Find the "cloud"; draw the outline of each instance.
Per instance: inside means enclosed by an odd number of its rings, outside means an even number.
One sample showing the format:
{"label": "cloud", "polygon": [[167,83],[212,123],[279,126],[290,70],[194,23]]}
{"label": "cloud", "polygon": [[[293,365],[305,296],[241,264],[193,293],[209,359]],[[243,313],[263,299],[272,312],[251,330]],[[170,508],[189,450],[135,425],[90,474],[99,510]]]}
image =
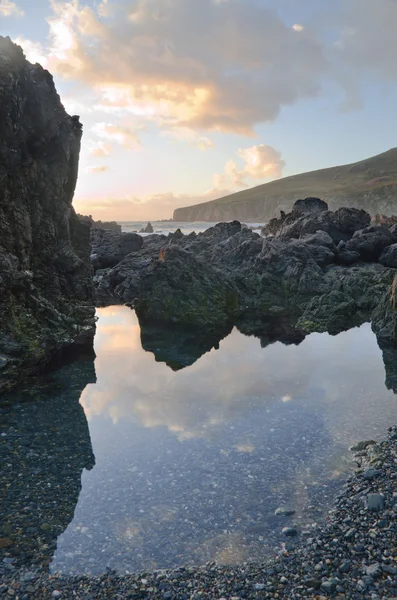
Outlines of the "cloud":
{"label": "cloud", "polygon": [[109,141],[116,142],[129,150],[135,150],[140,147],[140,143],[137,132],[126,126],[100,122],[93,126],[92,130],[99,137]]}
{"label": "cloud", "polygon": [[74,202],[74,206],[80,212],[84,214],[92,214],[96,219],[125,220],[154,220],[164,218],[171,218],[175,208],[196,204],[200,202],[210,201],[233,191],[232,190],[218,189],[214,188],[200,195],[186,194],[175,194],[170,192],[155,194],[146,197],[126,196],[122,198],[105,197],[89,198],[77,197]]}
{"label": "cloud", "polygon": [[251,184],[246,180],[260,180],[268,178],[275,179],[281,177],[285,164],[280,152],[270,146],[262,144],[238,150],[238,155],[244,161],[244,165],[240,170],[234,160],[230,160],[225,164],[224,173],[215,175],[214,178],[215,185],[221,188],[225,186],[238,187],[246,187]]}
{"label": "cloud", "polygon": [[197,133],[193,130],[189,128],[185,127],[175,127],[168,130],[163,131],[162,134],[164,136],[168,136],[177,141],[186,142],[195,147],[201,150],[207,150],[214,147],[214,143],[208,137],[201,135]]}
{"label": "cloud", "polygon": [[397,65],[395,59],[397,51],[397,38],[395,33],[397,26],[397,2],[393,0],[382,0],[382,2],[374,2],[370,0],[344,0],[342,11],[339,18],[341,32],[335,46],[341,62],[355,69],[359,72],[371,70],[382,79],[394,81],[397,79]]}
{"label": "cloud", "polygon": [[86,172],[94,174],[95,173],[103,173],[108,171],[109,169],[109,167],[104,165],[95,165],[93,166],[89,166],[86,168]]}
{"label": "cloud", "polygon": [[111,155],[111,151],[112,149],[110,144],[105,144],[104,142],[100,141],[94,146],[89,150],[89,156],[94,157],[107,157]]}
{"label": "cloud", "polygon": [[302,32],[304,30],[304,26],[300,24],[295,24],[291,27],[297,32]]}
{"label": "cloud", "polygon": [[263,6],[256,2],[196,0],[130,0],[123,3],[102,3],[100,11],[74,2],[60,2],[52,0],[53,14],[49,20],[51,45],[48,52],[50,70],[67,79],[77,80],[96,89],[100,97],[99,106],[117,110],[125,110],[157,122],[163,128],[182,127],[197,131],[215,130],[253,135],[255,124],[274,120],[282,107],[302,99],[316,96],[321,90],[322,78],[329,70],[321,42],[305,28],[298,37],[293,28],[282,20],[275,8]]}
{"label": "cloud", "polygon": [[25,14],[23,10],[18,7],[16,3],[9,0],[0,0],[0,14],[4,17],[21,17]]}

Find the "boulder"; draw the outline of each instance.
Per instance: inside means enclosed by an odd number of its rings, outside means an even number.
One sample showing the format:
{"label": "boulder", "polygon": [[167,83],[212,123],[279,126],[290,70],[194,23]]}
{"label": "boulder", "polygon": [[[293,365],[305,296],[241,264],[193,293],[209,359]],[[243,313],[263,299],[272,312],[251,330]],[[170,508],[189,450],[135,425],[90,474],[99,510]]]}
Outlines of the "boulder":
{"label": "boulder", "polygon": [[317,214],[328,210],[328,206],[326,202],[316,197],[308,197],[304,199],[299,199],[293,204],[292,211],[292,215],[299,217],[304,215]]}
{"label": "boulder", "polygon": [[143,245],[143,238],[135,233],[121,233],[112,230],[96,229],[91,229],[91,246],[92,252],[91,257],[95,269],[103,269],[109,267],[113,267],[129,254],[137,251],[141,249]]}
{"label": "boulder", "polygon": [[372,262],[377,261],[383,250],[388,246],[392,244],[393,240],[390,230],[385,225],[372,225],[364,229],[355,232],[350,240],[346,242],[345,250],[359,253],[361,260]]}
{"label": "boulder", "polygon": [[179,326],[217,328],[233,322],[237,317],[239,310],[239,297],[237,289],[232,281],[228,280],[227,276],[216,268],[197,257],[191,252],[186,251],[177,246],[169,246],[161,251],[159,257],[150,264],[141,276],[139,293],[135,307],[139,319],[145,323],[171,323]]}
{"label": "boulder", "polygon": [[382,252],[379,258],[379,262],[385,266],[393,268],[397,268],[397,243],[395,243],[386,247]]}

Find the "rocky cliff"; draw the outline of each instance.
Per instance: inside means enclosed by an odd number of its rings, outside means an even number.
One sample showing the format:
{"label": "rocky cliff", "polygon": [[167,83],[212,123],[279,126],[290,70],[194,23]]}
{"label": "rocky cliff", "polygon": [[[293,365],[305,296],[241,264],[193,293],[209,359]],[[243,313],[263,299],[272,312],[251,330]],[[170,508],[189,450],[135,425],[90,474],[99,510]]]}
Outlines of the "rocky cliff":
{"label": "rocky cliff", "polygon": [[77,116],[67,115],[54,86],[52,76],[38,64],[32,65],[26,60],[20,47],[12,43],[9,38],[0,37],[0,318],[0,391],[25,375],[34,372],[53,357],[59,350],[73,344],[92,343],[94,324],[94,309],[92,301],[92,268],[90,263],[89,226],[78,219],[72,206],[72,200],[76,184],[82,127]]}
{"label": "rocky cliff", "polygon": [[173,217],[175,221],[208,221],[212,222],[234,220],[257,222],[265,222],[278,215],[280,210],[289,211],[296,199],[311,196],[318,196],[324,199],[332,210],[344,207],[355,207],[363,209],[372,214],[381,213],[387,215],[397,214],[397,147],[384,153],[356,163],[301,174],[281,179],[208,202],[183,208],[175,209]]}

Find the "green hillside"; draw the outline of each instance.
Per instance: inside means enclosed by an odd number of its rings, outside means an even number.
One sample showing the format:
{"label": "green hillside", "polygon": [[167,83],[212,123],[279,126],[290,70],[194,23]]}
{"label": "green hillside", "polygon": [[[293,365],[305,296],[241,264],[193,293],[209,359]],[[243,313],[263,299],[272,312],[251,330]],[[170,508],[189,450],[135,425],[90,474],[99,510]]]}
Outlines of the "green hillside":
{"label": "green hillside", "polygon": [[325,200],[333,210],[342,206],[355,206],[366,210],[371,213],[397,214],[397,147],[386,152],[356,163],[313,171],[280,179],[245,190],[208,202],[174,210],[174,221],[215,221],[236,219],[246,221],[266,221],[279,213],[280,209],[288,211],[296,199],[311,196],[318,196]]}

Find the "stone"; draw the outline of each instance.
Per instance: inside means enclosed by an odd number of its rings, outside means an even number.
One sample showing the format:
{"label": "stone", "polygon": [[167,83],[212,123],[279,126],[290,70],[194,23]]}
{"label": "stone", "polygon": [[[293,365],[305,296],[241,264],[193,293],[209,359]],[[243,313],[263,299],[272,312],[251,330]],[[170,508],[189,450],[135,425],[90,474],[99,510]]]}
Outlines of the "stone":
{"label": "stone", "polygon": [[292,527],[284,527],[282,530],[282,532],[285,536],[290,537],[296,536],[298,534],[298,530],[296,528]]}
{"label": "stone", "polygon": [[382,569],[381,570],[381,565],[378,563],[372,563],[371,565],[364,567],[364,572],[365,570],[366,575],[374,579],[378,578],[380,576]]}
{"label": "stone", "polygon": [[328,593],[333,593],[336,589],[337,585],[337,581],[334,579],[328,579],[330,580],[323,581],[321,584],[321,588],[322,590],[327,592]]}
{"label": "stone", "polygon": [[347,561],[349,560],[345,561],[340,565],[339,570],[342,573],[347,573],[350,571],[351,567],[351,561]]}
{"label": "stone", "polygon": [[380,511],[384,509],[385,502],[384,501],[384,496],[383,494],[375,493],[370,493],[367,497],[367,509],[370,511]]}
{"label": "stone", "polygon": [[285,507],[280,507],[275,510],[275,515],[278,516],[290,516],[294,514],[295,514],[296,511],[294,509],[290,509]]}
{"label": "stone", "polygon": [[304,584],[307,588],[320,589],[321,585],[321,580],[320,580],[313,578],[305,578],[303,582]]}
{"label": "stone", "polygon": [[373,468],[370,468],[366,470],[363,475],[364,479],[370,481],[374,479],[379,476],[379,471]]}

